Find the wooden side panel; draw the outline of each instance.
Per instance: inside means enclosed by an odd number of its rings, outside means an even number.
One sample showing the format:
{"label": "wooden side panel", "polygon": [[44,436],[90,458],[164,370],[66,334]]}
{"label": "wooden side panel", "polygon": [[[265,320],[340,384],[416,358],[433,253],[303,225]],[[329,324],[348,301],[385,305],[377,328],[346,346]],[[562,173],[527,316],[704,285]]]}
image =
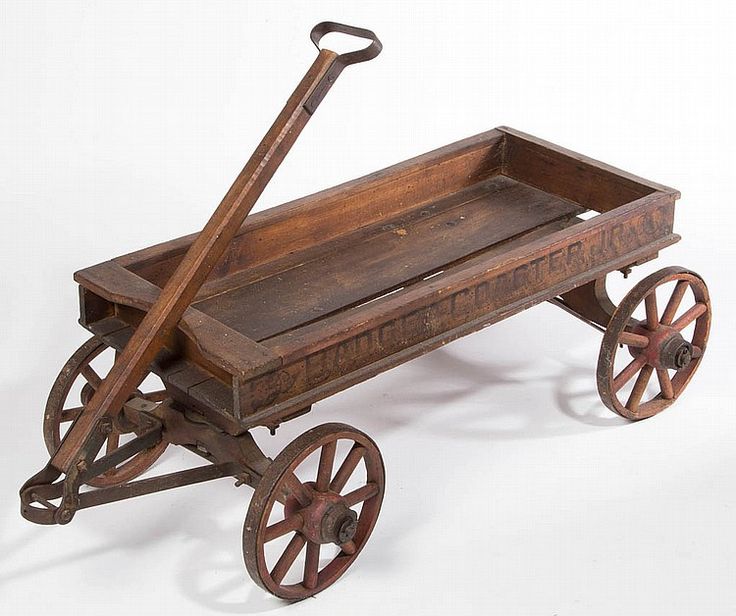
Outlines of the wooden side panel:
{"label": "wooden side panel", "polygon": [[384,370],[394,364],[389,358],[413,348],[415,355],[430,349],[448,333],[464,328],[469,332],[505,313],[510,314],[631,262],[680,239],[671,233],[674,204],[673,196],[656,194],[610,213],[488,259],[482,256],[383,299],[268,340],[265,344],[284,358],[284,369],[251,381],[249,394],[240,397],[251,404],[241,414],[256,413],[252,421],[276,411],[268,406],[278,407],[285,412],[297,405],[314,402],[312,390],[328,395],[352,380],[350,374],[378,362]]}
{"label": "wooden side panel", "polygon": [[[288,253],[303,250],[315,244],[319,244],[366,225],[372,224],[430,200],[435,200],[483,180],[497,173],[502,164],[503,136],[499,131],[493,130],[447,146],[366,176],[248,217],[238,235],[213,272],[209,280],[224,276],[245,267],[255,267],[283,256]],[[156,285],[162,286],[171,274],[195,236],[191,235],[117,258],[116,262]]]}

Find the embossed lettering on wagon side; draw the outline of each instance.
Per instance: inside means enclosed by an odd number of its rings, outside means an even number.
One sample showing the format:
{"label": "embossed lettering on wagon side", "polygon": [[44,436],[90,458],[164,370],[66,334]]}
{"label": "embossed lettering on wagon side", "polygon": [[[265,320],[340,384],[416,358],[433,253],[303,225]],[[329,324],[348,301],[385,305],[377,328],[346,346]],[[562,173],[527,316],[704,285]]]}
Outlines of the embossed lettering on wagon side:
{"label": "embossed lettering on wagon side", "polygon": [[265,375],[250,382],[250,396],[244,395],[245,415],[271,404],[279,403],[415,344],[448,331],[462,324],[542,291],[562,281],[641,247],[671,231],[666,206],[645,211],[626,224],[616,224],[591,230],[586,236],[539,255],[531,254],[530,259],[505,271],[491,270],[480,275],[466,286],[448,295],[439,295],[435,302],[404,315],[388,316],[386,321],[326,348],[312,353],[304,359],[282,368],[280,377]]}

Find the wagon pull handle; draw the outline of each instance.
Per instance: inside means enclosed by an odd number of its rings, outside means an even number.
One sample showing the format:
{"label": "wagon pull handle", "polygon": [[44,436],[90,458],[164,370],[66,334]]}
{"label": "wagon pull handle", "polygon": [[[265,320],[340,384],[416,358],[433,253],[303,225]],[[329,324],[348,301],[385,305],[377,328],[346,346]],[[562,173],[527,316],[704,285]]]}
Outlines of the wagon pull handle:
{"label": "wagon pull handle", "polygon": [[382,49],[382,45],[375,33],[370,30],[334,22],[321,22],[314,27],[311,32],[310,37],[312,41],[319,50],[322,49],[319,44],[322,38],[329,33],[340,33],[372,41],[369,45],[362,49],[338,55],[337,59],[343,66],[368,61],[378,56]]}
{"label": "wagon pull handle", "polygon": [[[137,327],[107,376],[101,383],[75,422],[70,428],[46,468],[26,483],[24,491],[30,493],[35,483],[46,484],[55,475],[65,472],[68,479],[94,441],[93,436],[103,418],[117,412],[142,380],[152,362],[180,320],[213,267],[217,264],[252,208],[312,115],[343,69],[348,65],[369,60],[380,52],[381,44],[372,31],[329,22],[316,25],[310,35],[316,45],[329,32],[340,32],[368,39],[372,42],[364,49],[340,55],[328,49],[322,49],[302,79],[205,226],[193,242],[162,290],[158,298]],[[68,512],[62,522],[71,519]]]}

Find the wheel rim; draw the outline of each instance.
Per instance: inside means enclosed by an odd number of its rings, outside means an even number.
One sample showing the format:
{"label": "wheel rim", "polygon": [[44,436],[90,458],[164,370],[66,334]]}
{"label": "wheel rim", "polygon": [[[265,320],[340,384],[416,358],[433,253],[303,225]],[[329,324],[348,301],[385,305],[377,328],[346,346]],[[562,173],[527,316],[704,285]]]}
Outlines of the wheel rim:
{"label": "wheel rim", "polygon": [[[51,389],[45,409],[43,427],[45,445],[50,455],[55,453],[66,430],[81,413],[103,378],[90,363],[110,348],[103,342],[93,337],[80,347],[65,364]],[[144,472],[160,457],[168,443],[162,441],[152,447],[137,454],[133,457],[102,475],[91,479],[86,483],[95,487],[109,487],[127,482]],[[115,426],[103,446],[105,453],[110,453],[119,446],[120,437],[131,432],[122,432]],[[159,402],[167,396],[164,389],[144,394],[137,390],[136,395],[153,402]],[[81,378],[84,382],[79,397],[78,403],[71,399],[72,387]]]}
{"label": "wheel rim", "polygon": [[[672,267],[658,271],[644,279],[627,294],[614,313],[604,336],[598,363],[598,389],[604,404],[627,419],[638,420],[653,416],[670,406],[682,394],[701,362],[706,348],[711,319],[711,309],[708,291],[704,281],[698,275],[683,268]],[[659,391],[653,396],[646,396],[648,384],[655,379]],[[658,299],[657,290],[672,284],[664,302]],[[643,307],[644,318],[638,321],[633,315],[639,306]],[[626,357],[625,367],[621,359],[625,353]]]}
{"label": "wheel rim", "polygon": [[[250,575],[262,588],[279,597],[294,601],[314,595],[334,583],[356,559],[372,532],[382,503],[385,476],[383,462],[377,446],[367,435],[344,424],[325,424],[304,433],[283,450],[270,466],[256,489],[246,517],[243,534],[243,548],[246,567]],[[305,460],[318,451],[319,461],[314,481],[301,481],[296,474]],[[266,546],[277,539],[283,544],[290,536],[288,543],[277,558],[267,559]],[[338,441],[349,441],[349,451],[335,471],[335,459]],[[336,546],[337,554],[325,564],[320,565],[321,552],[328,545]],[[357,487],[347,485],[358,469],[365,472],[365,480]],[[291,570],[298,571],[299,582],[287,583],[284,579]],[[296,560],[303,550],[305,554],[303,568],[299,569]],[[283,514],[273,509],[277,502],[283,503]],[[361,504],[359,515],[354,509]]]}

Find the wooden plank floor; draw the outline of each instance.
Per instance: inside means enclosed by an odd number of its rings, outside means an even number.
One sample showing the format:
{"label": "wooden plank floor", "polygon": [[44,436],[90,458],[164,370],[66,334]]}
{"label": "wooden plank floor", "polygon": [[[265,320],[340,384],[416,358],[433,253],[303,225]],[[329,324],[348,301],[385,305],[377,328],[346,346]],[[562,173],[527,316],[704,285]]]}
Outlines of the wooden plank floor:
{"label": "wooden plank floor", "polygon": [[493,245],[555,220],[570,218],[585,211],[575,204],[504,176],[496,176],[466,190],[407,212],[391,220],[360,229],[325,246],[324,251],[310,251],[310,259],[302,261],[296,259],[290,268],[254,280],[245,271],[222,281],[219,286],[224,291],[195,303],[197,308],[252,339],[261,341],[347,308],[361,304],[439,272],[447,266],[479,254]]}

